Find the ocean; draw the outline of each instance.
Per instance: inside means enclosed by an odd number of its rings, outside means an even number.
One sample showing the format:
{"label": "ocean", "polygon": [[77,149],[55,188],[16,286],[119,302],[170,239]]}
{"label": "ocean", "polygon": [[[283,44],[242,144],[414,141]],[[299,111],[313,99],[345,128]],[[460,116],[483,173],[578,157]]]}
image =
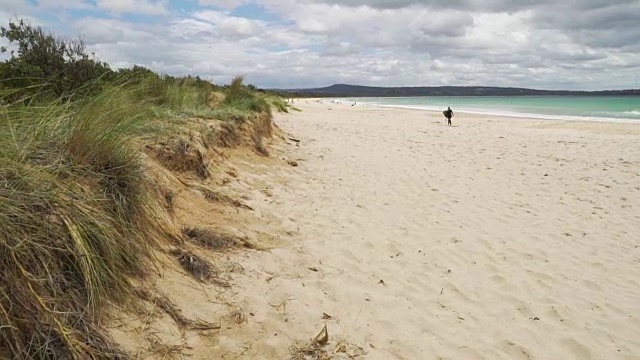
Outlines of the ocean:
{"label": "ocean", "polygon": [[354,102],[379,106],[444,111],[449,105],[454,112],[519,117],[568,120],[615,121],[634,122],[640,123],[640,96],[482,96],[478,97],[470,96],[442,97],[354,98],[339,99],[342,102]]}

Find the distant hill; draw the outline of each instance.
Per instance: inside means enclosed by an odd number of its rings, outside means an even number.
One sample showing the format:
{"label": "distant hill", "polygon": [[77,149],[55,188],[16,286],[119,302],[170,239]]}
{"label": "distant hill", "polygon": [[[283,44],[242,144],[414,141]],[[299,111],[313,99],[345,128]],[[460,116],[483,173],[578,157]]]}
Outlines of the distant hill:
{"label": "distant hill", "polygon": [[634,95],[640,95],[640,89],[626,90],[600,91],[578,91],[556,90],[540,90],[523,88],[505,87],[467,86],[410,87],[377,87],[342,84],[335,84],[330,86],[321,88],[293,89],[272,89],[284,95],[304,97],[400,97],[423,96],[520,96],[543,95],[571,95],[578,96],[582,95],[589,96],[601,95],[611,96]]}

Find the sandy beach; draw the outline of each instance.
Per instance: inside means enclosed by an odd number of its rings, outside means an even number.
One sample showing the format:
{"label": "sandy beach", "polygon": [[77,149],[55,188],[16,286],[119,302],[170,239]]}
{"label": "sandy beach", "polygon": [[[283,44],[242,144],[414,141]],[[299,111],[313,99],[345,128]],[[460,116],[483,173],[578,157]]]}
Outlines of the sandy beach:
{"label": "sandy beach", "polygon": [[248,358],[283,358],[292,341],[312,338],[326,323],[332,343],[345,339],[363,349],[366,359],[638,359],[640,355],[640,206],[640,126],[629,124],[568,122],[482,117],[456,113],[452,127],[446,126],[442,115],[425,112],[300,100],[295,103],[303,112],[277,115],[276,124],[301,142],[282,145],[279,151],[300,163],[298,167],[256,177],[255,182],[271,183],[269,200],[253,201],[252,206],[275,220],[287,233],[285,245],[266,252],[252,252],[241,255],[244,272],[236,277],[237,298],[252,315],[250,327],[265,335],[249,343],[242,354]]}
{"label": "sandy beach", "polygon": [[402,1],[274,0],[228,1],[111,0],[89,1],[1,0],[0,9],[0,171],[0,360],[59,359],[213,360],[640,360],[640,1]]}

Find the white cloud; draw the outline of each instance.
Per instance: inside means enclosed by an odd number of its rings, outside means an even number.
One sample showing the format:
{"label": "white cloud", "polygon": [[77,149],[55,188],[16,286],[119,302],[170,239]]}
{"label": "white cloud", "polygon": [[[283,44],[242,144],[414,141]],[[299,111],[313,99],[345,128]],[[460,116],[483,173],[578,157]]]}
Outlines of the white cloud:
{"label": "white cloud", "polygon": [[198,4],[205,6],[211,6],[219,8],[230,9],[232,9],[241,5],[247,1],[241,0],[198,0]]}
{"label": "white cloud", "polygon": [[254,43],[262,41],[275,33],[267,34],[266,25],[261,22],[243,18],[231,17],[217,17],[211,13],[206,16],[199,15],[197,18],[180,18],[172,21],[168,28],[171,32],[171,36],[180,39],[180,41],[190,43],[199,43],[205,46],[209,46],[221,43],[232,42],[239,46],[249,46]]}
{"label": "white cloud", "polygon": [[[555,0],[492,0],[486,1],[446,0],[373,0],[250,0],[254,8],[265,7],[269,13],[256,19],[233,16],[229,10],[246,2],[239,0],[222,1],[198,0],[203,7],[195,11],[171,9],[168,0],[97,0],[97,7],[111,15],[132,14],[167,15],[155,17],[153,23],[133,22],[100,16],[46,24],[49,30],[81,34],[99,58],[117,66],[141,65],[176,75],[195,74],[224,84],[237,74],[247,74],[247,81],[266,87],[305,87],[329,85],[336,82],[391,86],[448,85],[480,85],[594,89],[636,87],[640,80],[640,22],[636,21],[640,11],[638,1],[616,0],[568,0],[560,4]],[[23,0],[4,0],[0,5],[0,12],[11,6],[26,6],[25,12],[36,14]],[[67,9],[85,5],[82,0],[63,0]],[[52,5],[55,0],[41,0],[42,7]]]}
{"label": "white cloud", "polygon": [[9,14],[14,13],[21,13],[28,9],[29,5],[26,0],[2,0],[0,3],[0,14],[3,18]]}
{"label": "white cloud", "polygon": [[95,7],[90,1],[86,0],[38,0],[38,7],[42,9],[48,10],[71,9],[89,9]]}
{"label": "white cloud", "polygon": [[99,9],[114,14],[135,14],[158,15],[165,15],[169,13],[168,5],[168,1],[164,0],[108,0],[97,0],[96,4]]}
{"label": "white cloud", "polygon": [[230,17],[225,19],[218,24],[218,28],[221,35],[225,37],[240,38],[248,38],[260,34],[263,27],[258,22],[243,18],[234,17]]}
{"label": "white cloud", "polygon": [[193,18],[214,24],[218,23],[228,17],[229,15],[225,12],[213,10],[200,10],[202,11],[197,11],[190,15]]}
{"label": "white cloud", "polygon": [[192,19],[179,19],[174,21],[169,27],[170,32],[181,41],[188,41],[194,38],[198,38],[205,41],[212,37],[216,31],[216,27],[210,23],[191,18]]}
{"label": "white cloud", "polygon": [[154,42],[160,38],[159,34],[154,33],[162,28],[143,24],[133,24],[122,20],[87,17],[77,21],[73,25],[74,32],[81,36],[86,43],[91,46],[95,45],[116,44],[124,42],[137,43]]}
{"label": "white cloud", "polygon": [[325,45],[324,55],[339,56],[353,56],[361,52],[361,48],[356,45],[346,41],[340,41],[329,39]]}

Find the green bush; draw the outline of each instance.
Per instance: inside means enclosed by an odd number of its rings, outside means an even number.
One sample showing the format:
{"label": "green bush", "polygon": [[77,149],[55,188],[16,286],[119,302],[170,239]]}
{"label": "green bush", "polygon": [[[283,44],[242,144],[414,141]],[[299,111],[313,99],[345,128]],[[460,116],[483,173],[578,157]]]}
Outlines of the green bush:
{"label": "green bush", "polygon": [[57,98],[63,96],[71,96],[97,92],[96,87],[98,79],[113,77],[113,73],[107,64],[91,59],[86,52],[84,42],[80,40],[68,40],[56,37],[50,33],[46,33],[42,28],[32,26],[23,20],[16,22],[10,22],[8,27],[0,27],[0,37],[5,38],[15,50],[10,50],[5,47],[0,48],[1,53],[10,52],[10,59],[6,61],[0,69],[0,80],[7,86],[21,91],[12,95],[12,100],[22,100],[26,98],[32,98],[34,94],[50,98]]}

